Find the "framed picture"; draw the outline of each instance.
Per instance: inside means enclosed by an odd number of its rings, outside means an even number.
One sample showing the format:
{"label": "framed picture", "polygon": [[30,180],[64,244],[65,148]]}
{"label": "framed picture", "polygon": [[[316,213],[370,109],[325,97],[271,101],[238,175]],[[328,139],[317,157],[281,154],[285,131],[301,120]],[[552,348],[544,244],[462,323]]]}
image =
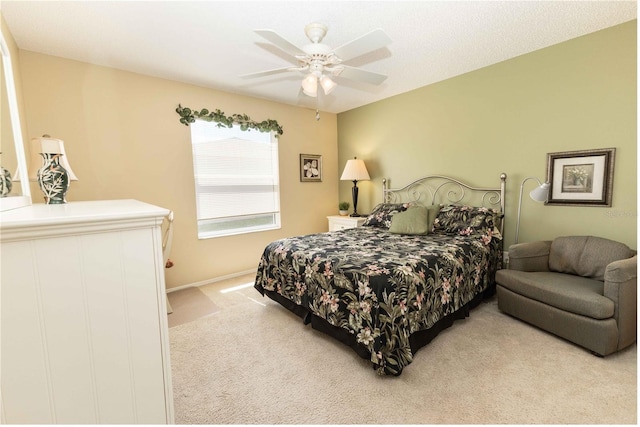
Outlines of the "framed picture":
{"label": "framed picture", "polygon": [[615,148],[548,153],[547,180],[550,184],[548,204],[553,205],[580,206],[611,206],[615,155]]}
{"label": "framed picture", "polygon": [[304,154],[300,154],[300,181],[305,182],[322,182],[322,155]]}

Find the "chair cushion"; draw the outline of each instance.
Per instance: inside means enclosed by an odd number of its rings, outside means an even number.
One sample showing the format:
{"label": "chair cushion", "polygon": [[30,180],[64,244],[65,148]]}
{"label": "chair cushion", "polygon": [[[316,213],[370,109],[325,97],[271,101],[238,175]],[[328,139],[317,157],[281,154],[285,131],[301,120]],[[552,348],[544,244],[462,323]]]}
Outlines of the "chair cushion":
{"label": "chair cushion", "polygon": [[514,270],[499,270],[496,274],[496,283],[516,293],[563,310],[595,319],[606,319],[612,317],[614,313],[614,302],[603,295],[604,291],[604,282],[579,276],[553,272],[526,272]]}
{"label": "chair cushion", "polygon": [[633,257],[633,251],[627,246],[621,243],[606,239],[592,236],[568,236],[555,238],[551,244],[549,258],[549,271],[571,274],[603,281],[606,267],[610,262]]}

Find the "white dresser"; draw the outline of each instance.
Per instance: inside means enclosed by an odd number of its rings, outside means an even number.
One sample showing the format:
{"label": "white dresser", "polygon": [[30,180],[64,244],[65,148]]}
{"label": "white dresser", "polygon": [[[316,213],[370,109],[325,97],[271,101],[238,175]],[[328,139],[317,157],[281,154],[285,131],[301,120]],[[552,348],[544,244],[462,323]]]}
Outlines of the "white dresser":
{"label": "white dresser", "polygon": [[174,422],[164,275],[160,225],[168,210],[134,200],[74,202],[62,205],[37,204],[0,213],[1,401],[1,422],[12,424],[162,424]]}

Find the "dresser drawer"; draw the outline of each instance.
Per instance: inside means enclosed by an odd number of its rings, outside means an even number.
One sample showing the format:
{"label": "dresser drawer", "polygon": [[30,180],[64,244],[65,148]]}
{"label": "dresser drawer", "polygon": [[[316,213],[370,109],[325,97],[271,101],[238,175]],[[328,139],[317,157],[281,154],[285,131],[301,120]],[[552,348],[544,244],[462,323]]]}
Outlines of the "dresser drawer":
{"label": "dresser drawer", "polygon": [[329,231],[334,231],[352,228],[358,227],[362,225],[367,217],[359,217],[341,216],[335,215],[337,216],[328,216],[328,225]]}

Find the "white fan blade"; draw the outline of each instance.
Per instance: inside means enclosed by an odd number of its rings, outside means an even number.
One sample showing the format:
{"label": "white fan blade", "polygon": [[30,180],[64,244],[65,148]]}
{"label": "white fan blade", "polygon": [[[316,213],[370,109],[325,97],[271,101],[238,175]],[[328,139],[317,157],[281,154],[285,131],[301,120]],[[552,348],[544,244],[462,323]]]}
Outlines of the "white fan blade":
{"label": "white fan blade", "polygon": [[307,55],[304,51],[285,39],[281,36],[272,30],[255,30],[255,32],[264,38],[272,43],[285,52],[293,56],[302,55]]}
{"label": "white fan blade", "polygon": [[333,52],[343,61],[347,61],[351,59],[386,46],[392,42],[392,41],[382,29],[376,29],[360,37],[337,48]]}
{"label": "white fan blade", "polygon": [[299,69],[296,67],[283,67],[285,68],[280,68],[268,70],[260,72],[245,74],[238,77],[242,78],[254,78],[267,76],[281,73],[291,71],[296,71]]}
{"label": "white fan blade", "polygon": [[353,80],[361,81],[372,84],[377,85],[381,84],[387,77],[386,75],[364,70],[357,68],[344,65],[340,65],[340,68],[343,68],[342,71],[336,73],[337,76],[342,77]]}

